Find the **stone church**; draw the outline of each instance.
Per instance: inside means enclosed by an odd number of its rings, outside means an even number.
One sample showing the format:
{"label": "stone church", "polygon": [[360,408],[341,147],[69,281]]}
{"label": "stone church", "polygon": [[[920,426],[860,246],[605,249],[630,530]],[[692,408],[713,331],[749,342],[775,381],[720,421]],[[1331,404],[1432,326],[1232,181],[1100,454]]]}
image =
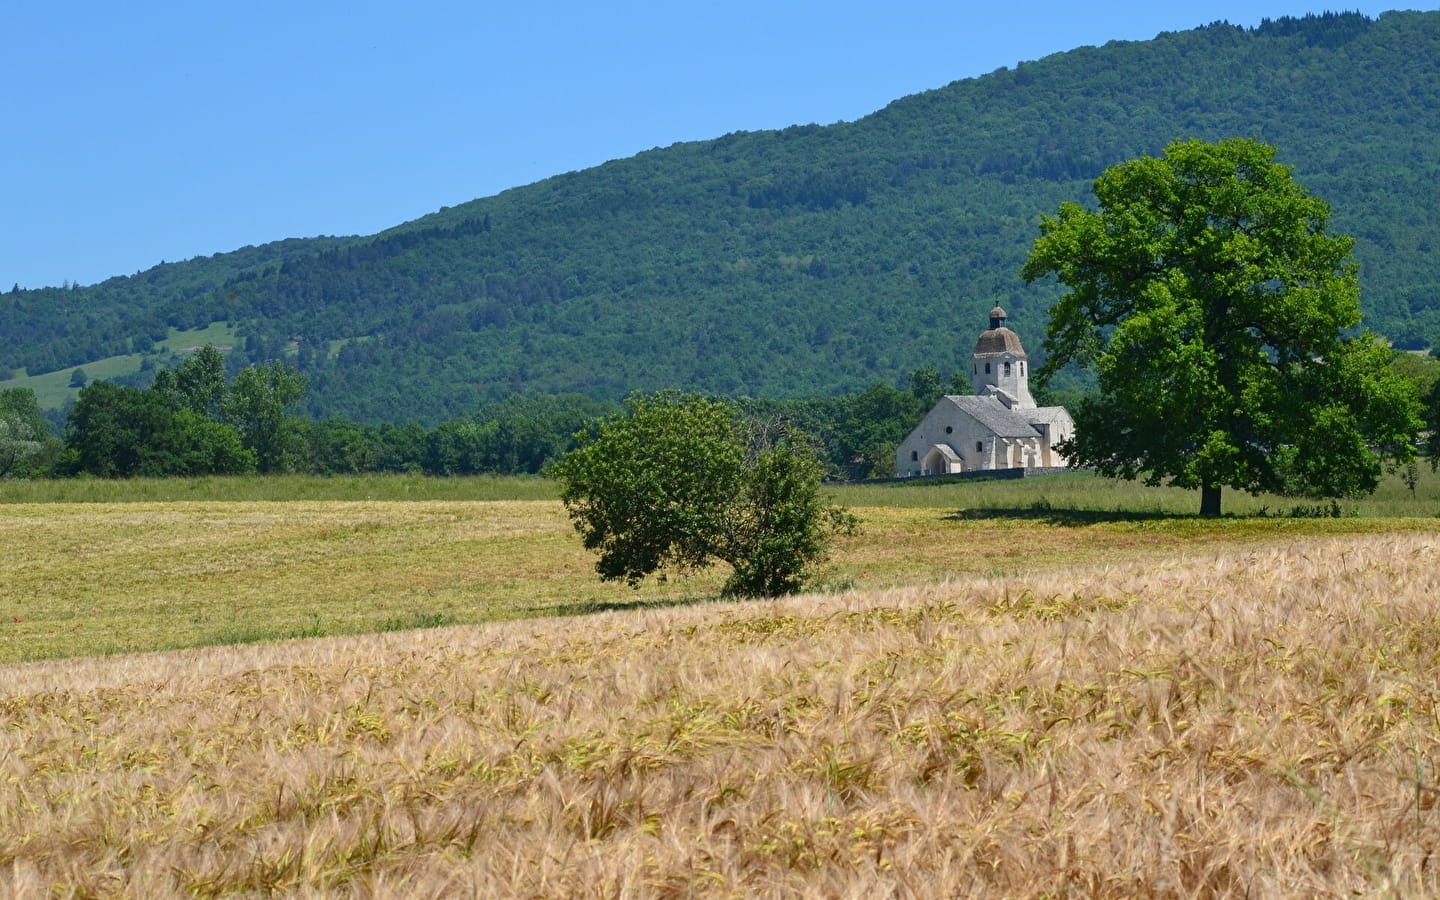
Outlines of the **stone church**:
{"label": "stone church", "polygon": [[972,358],[973,395],[948,395],[942,398],[897,449],[895,473],[897,477],[950,474],[997,469],[1067,466],[1067,460],[1053,448],[1055,443],[1073,436],[1074,422],[1064,407],[1038,407],[1028,389],[1028,360],[1018,335],[1006,326],[1006,312],[997,305],[990,313],[990,328],[979,335]]}

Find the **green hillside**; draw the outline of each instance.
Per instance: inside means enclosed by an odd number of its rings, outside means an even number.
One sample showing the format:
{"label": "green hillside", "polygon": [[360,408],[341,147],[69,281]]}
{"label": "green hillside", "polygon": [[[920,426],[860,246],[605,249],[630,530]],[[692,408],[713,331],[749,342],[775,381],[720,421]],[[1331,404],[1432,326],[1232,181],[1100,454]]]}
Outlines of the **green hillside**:
{"label": "green hillside", "polygon": [[[184,331],[172,329],[164,340],[157,341],[150,353],[131,353],[92,360],[82,365],[34,375],[13,374],[4,388],[27,388],[33,391],[41,408],[55,409],[76,398],[83,383],[98,380],[127,380],[155,366],[156,357],[179,356],[209,344],[226,352],[231,349],[234,341],[233,329],[222,323],[215,323],[206,328]],[[75,377],[78,370],[83,377]]]}
{"label": "green hillside", "polygon": [[155,353],[170,331],[229,321],[238,331],[235,365],[285,355],[310,377],[309,414],[369,421],[440,421],[515,392],[577,392],[612,400],[631,390],[671,386],[756,397],[820,396],[891,381],[920,366],[955,369],[991,305],[1002,303],[1035,352],[1054,286],[1026,286],[1018,276],[1041,214],[1088,195],[1089,183],[1105,166],[1185,138],[1257,137],[1275,145],[1300,182],[1332,204],[1335,228],[1356,236],[1368,325],[1404,347],[1423,347],[1440,334],[1440,271],[1435,254],[1440,215],[1440,13],[1389,13],[1374,21],[1354,13],[1284,19],[1250,30],[1219,24],[1137,42],[1082,48],[904,98],[857,122],[746,133],[671,146],[459,205],[370,237],[292,240],[154,269],[90,287],[11,292],[0,297],[0,371],[57,371],[115,355]]}

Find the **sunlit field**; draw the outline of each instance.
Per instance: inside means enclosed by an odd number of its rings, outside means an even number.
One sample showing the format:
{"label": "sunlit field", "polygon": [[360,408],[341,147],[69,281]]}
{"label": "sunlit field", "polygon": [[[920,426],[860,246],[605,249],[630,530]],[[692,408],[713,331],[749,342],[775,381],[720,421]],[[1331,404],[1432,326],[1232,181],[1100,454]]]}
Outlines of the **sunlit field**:
{"label": "sunlit field", "polygon": [[1439,536],[1428,534],[1312,538],[1210,547],[1195,555],[999,577],[964,575],[941,581],[760,603],[724,604],[0,667],[0,895],[146,896],[291,894],[353,896],[1418,896],[1435,894],[1440,843],[1440,695]]}
{"label": "sunlit field", "polygon": [[0,481],[0,516],[5,513],[5,504],[28,503],[117,503],[189,501],[282,502],[302,500],[348,501],[495,500],[553,500],[558,498],[557,483],[543,478],[514,476],[480,476],[460,478],[440,478],[414,474],[369,474],[365,475],[320,477],[305,475],[210,476],[191,478],[143,478],[116,480],[83,478],[29,481]]}
{"label": "sunlit field", "polygon": [[860,534],[840,541],[813,594],[781,601],[720,603],[721,571],[631,588],[599,583],[548,482],[538,479],[247,479],[62,486],[0,485],[0,695],[0,896],[985,896],[1422,896],[1440,892],[1440,497],[1427,467],[1413,495],[1403,479],[1342,508],[1231,495],[1222,520],[1199,520],[1195,495],[1114,484],[1080,474],[1010,482],[835,487],[863,520]]}
{"label": "sunlit field", "polygon": [[[341,479],[222,479],[4,484],[6,495],[54,491],[53,501],[0,503],[0,662],[372,632],[715,601],[726,573],[718,569],[646,584],[640,590],[598,580],[548,481],[541,479],[434,479],[409,477]],[[1141,488],[1077,475],[1009,482],[967,482],[927,487],[907,484],[836,488],[835,495],[860,515],[860,534],[840,541],[813,587],[819,591],[887,588],[963,575],[1009,575],[1142,558],[1174,558],[1224,544],[1265,542],[1303,535],[1440,531],[1433,475],[1411,495],[1364,501],[1372,504],[1409,505],[1410,517],[1260,515],[1261,501],[1239,495],[1231,505],[1253,502],[1253,512],[1208,522],[1193,515],[1194,493]]]}

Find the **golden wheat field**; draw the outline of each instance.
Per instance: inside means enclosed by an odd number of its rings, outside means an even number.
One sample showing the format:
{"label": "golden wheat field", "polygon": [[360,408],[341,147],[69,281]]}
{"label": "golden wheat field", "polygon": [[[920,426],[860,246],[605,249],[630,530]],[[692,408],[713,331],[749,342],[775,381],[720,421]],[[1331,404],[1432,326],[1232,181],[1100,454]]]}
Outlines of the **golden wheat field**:
{"label": "golden wheat field", "polygon": [[[877,513],[858,543],[840,548],[831,592],[766,603],[672,605],[705,590],[704,579],[608,613],[0,665],[0,896],[276,896],[438,897],[1421,896],[1440,889],[1440,526],[1420,523],[1387,533],[1298,534],[1263,522],[1199,536],[1134,522],[1089,529],[943,518],[932,511]],[[8,510],[40,532],[29,555],[10,547],[12,573],[57,543],[89,568],[64,590],[85,597],[87,579],[133,597],[133,615],[221,627],[241,603],[265,603],[264,573],[286,572],[319,597],[335,583],[422,613],[440,589],[458,611],[480,582],[509,580],[544,607],[543,576],[588,578],[587,561],[560,527],[551,569],[486,574],[479,522],[458,507],[432,506],[410,539],[374,528],[365,505],[273,519],[205,529],[165,508],[127,507],[132,527],[101,538],[70,520],[40,529],[38,510]],[[237,595],[230,607],[196,604],[227,580],[201,548],[140,563],[149,542],[218,542],[228,548]],[[181,578],[193,586],[168,592],[155,617],[149,594]],[[345,552],[389,540],[399,543],[352,563]],[[472,570],[444,560],[463,549],[480,555]],[[308,527],[291,545],[259,538]],[[235,512],[202,505],[193,513],[222,520]],[[277,604],[303,593],[278,582]],[[1024,565],[1005,554],[1023,537]],[[513,568],[532,556],[511,546]]]}

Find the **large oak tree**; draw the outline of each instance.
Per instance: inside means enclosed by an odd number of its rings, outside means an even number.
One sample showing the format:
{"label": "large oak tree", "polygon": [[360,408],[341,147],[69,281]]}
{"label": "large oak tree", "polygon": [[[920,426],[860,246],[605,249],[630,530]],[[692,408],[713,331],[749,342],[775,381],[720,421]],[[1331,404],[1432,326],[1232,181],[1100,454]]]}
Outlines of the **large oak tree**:
{"label": "large oak tree", "polygon": [[1420,421],[1414,390],[1385,366],[1391,351],[1368,332],[1346,337],[1360,324],[1359,292],[1351,238],[1328,230],[1329,206],[1295,182],[1288,167],[1275,162],[1275,148],[1252,140],[1232,139],[1213,144],[1196,141],[1171,143],[1160,158],[1145,157],[1112,166],[1093,184],[1098,209],[1063,203],[1056,217],[1046,216],[1022,274],[1028,282],[1053,274],[1071,290],[1051,310],[1040,383],[1071,362],[1095,369],[1099,391],[1074,409],[1076,436],[1062,448],[1076,465],[1092,466],[1105,475],[1201,489],[1201,515],[1220,515],[1222,487],[1314,497],[1352,496],[1374,490],[1385,462],[1411,459]]}

